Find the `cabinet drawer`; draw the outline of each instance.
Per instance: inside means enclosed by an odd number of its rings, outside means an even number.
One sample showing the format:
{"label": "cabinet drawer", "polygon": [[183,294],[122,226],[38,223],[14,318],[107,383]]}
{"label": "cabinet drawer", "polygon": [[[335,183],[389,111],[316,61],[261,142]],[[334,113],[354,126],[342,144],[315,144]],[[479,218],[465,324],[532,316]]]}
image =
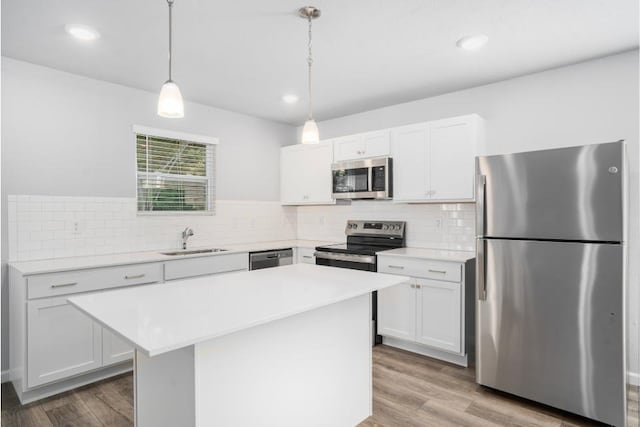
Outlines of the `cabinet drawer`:
{"label": "cabinet drawer", "polygon": [[244,270],[248,270],[249,262],[249,257],[247,252],[241,253],[210,256],[169,261],[165,263],[165,272],[164,276],[165,280],[171,280],[233,271]]}
{"label": "cabinet drawer", "polygon": [[460,282],[462,278],[462,265],[458,263],[429,260],[414,258],[406,258],[378,256],[378,271],[382,273],[401,274],[417,277],[455,282]]}
{"label": "cabinet drawer", "polygon": [[100,290],[116,287],[154,283],[162,281],[162,264],[158,263],[142,264],[66,272],[30,276],[27,278],[28,298],[31,299]]}
{"label": "cabinet drawer", "polygon": [[297,250],[298,263],[302,263],[315,264],[316,262],[314,254],[316,249],[312,248],[304,248],[300,247]]}

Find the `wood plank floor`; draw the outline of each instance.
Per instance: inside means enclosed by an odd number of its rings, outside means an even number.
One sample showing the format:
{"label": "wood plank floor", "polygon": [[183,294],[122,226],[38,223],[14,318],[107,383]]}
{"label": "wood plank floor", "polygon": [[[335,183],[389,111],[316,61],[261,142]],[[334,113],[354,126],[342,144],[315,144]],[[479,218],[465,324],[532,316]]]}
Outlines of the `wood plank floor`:
{"label": "wood plank floor", "polygon": [[[376,346],[373,352],[373,375],[374,389],[373,416],[361,423],[360,427],[435,426],[556,426],[560,427],[597,426],[595,422],[478,386],[474,381],[474,371],[385,346]],[[131,374],[125,374],[27,405],[20,405],[10,383],[2,384],[2,427],[105,426],[133,426],[133,387]],[[630,392],[629,427],[640,427],[638,419],[638,388],[634,387]]]}

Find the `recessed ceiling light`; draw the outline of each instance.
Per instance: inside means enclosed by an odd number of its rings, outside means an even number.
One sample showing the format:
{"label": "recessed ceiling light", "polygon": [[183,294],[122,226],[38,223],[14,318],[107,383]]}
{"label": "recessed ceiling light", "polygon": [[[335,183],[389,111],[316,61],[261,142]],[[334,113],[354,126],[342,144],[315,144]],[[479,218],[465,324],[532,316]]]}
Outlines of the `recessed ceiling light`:
{"label": "recessed ceiling light", "polygon": [[482,47],[486,44],[488,40],[488,36],[481,34],[474,35],[466,36],[457,41],[456,45],[460,48],[468,50],[476,50]]}
{"label": "recessed ceiling light", "polygon": [[293,94],[285,94],[287,95],[283,95],[282,98],[283,102],[287,103],[288,104],[295,104],[299,99],[297,95]]}
{"label": "recessed ceiling light", "polygon": [[99,32],[93,28],[86,25],[80,24],[66,24],[65,27],[66,32],[76,38],[85,41],[91,41],[96,39],[100,37]]}

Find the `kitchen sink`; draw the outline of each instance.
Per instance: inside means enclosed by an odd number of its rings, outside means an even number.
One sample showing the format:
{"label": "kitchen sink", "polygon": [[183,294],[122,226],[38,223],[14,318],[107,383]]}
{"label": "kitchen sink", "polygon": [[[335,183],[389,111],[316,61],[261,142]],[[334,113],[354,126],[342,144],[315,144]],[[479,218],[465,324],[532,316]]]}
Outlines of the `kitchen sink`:
{"label": "kitchen sink", "polygon": [[209,249],[187,250],[182,250],[167,252],[161,252],[161,254],[171,256],[189,255],[207,253],[223,252],[228,250],[226,249],[216,248],[213,248]]}

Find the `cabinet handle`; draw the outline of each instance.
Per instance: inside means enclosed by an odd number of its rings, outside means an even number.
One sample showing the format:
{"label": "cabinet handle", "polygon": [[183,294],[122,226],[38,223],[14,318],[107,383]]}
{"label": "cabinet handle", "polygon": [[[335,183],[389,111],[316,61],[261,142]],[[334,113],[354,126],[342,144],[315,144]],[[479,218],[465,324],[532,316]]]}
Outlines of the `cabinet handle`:
{"label": "cabinet handle", "polygon": [[415,284],[411,284],[410,287],[412,288],[416,288],[416,285]]}
{"label": "cabinet handle", "polygon": [[446,274],[446,271],[442,270],[440,270],[428,269],[429,272],[434,273]]}
{"label": "cabinet handle", "polygon": [[145,276],[144,272],[143,274],[133,275],[125,275],[125,279],[136,279],[141,278]]}
{"label": "cabinet handle", "polygon": [[414,286],[418,289],[421,289],[421,285],[417,284]]}
{"label": "cabinet handle", "polygon": [[404,269],[404,266],[392,265],[388,265],[389,268],[400,269]]}
{"label": "cabinet handle", "polygon": [[77,282],[69,282],[71,283],[56,284],[52,284],[51,287],[52,288],[58,288],[74,286],[78,284]]}
{"label": "cabinet handle", "polygon": [[309,255],[304,255],[303,258],[307,259],[311,259],[313,257]]}

